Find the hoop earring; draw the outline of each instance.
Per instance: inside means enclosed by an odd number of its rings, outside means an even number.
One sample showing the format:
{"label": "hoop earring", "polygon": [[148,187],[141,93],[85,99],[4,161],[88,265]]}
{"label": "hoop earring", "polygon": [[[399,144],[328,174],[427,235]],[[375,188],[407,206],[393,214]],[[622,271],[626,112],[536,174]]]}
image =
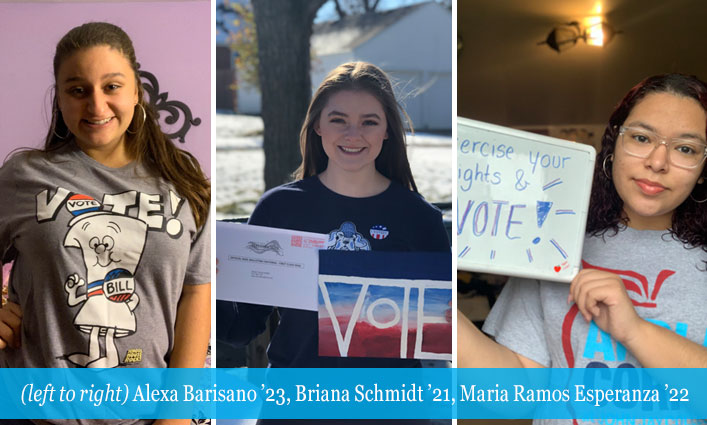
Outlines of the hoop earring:
{"label": "hoop earring", "polygon": [[67,138],[68,138],[71,133],[70,128],[69,130],[67,125],[67,133],[63,137],[59,135],[56,131],[56,125],[58,118],[57,118],[60,111],[56,105],[53,107],[52,114],[52,133],[58,138],[63,140]]}
{"label": "hoop earring", "polygon": [[[136,106],[139,106],[142,110],[143,118],[143,127],[146,120],[146,111],[144,107],[143,107],[141,103],[137,103]],[[136,134],[140,131],[139,130],[135,131],[131,131],[128,129],[130,128],[126,129],[126,132],[130,134]],[[142,126],[140,127],[141,129],[142,127]]]}
{"label": "hoop earring", "polygon": [[[702,203],[707,202],[707,196],[706,198],[702,200],[698,200],[693,197],[691,192],[689,198],[692,200],[697,203]],[[704,183],[704,178],[700,177],[697,182],[697,184],[701,184]]]}
{"label": "hoop earring", "polygon": [[613,157],[614,157],[613,153],[605,157],[604,162],[603,160],[602,170],[607,179],[611,180],[611,178],[607,172],[606,169],[606,164],[607,160],[611,158],[612,163],[613,161]]}
{"label": "hoop earring", "polygon": [[60,136],[56,131],[55,132],[56,128],[55,126],[52,130],[53,134],[58,138],[63,140],[67,138],[68,138],[71,133],[71,132],[67,127],[67,132],[65,136]]}
{"label": "hoop earring", "polygon": [[141,103],[137,103],[137,107],[138,106],[141,108],[143,116],[143,125],[146,120],[146,111],[142,104]]}

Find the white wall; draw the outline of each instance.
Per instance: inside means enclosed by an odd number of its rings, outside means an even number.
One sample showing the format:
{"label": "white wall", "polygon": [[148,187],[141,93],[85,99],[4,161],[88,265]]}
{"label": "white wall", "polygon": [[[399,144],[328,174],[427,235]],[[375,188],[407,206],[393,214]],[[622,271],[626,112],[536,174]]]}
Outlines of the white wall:
{"label": "white wall", "polygon": [[391,75],[396,86],[396,93],[411,119],[415,128],[419,130],[450,130],[452,126],[452,17],[450,12],[439,4],[430,3],[415,10],[367,42],[355,49],[355,59],[368,61],[378,65]]}
{"label": "white wall", "polygon": [[315,56],[312,62],[311,69],[311,75],[312,89],[314,92],[330,71],[340,65],[347,62],[358,60],[361,58],[356,58],[352,51],[323,56]]}
{"label": "white wall", "polygon": [[261,94],[257,88],[245,82],[239,82],[237,90],[237,113],[242,114],[249,114],[256,115],[260,114],[261,108]]}
{"label": "white wall", "polygon": [[411,69],[451,73],[453,45],[452,38],[452,17],[450,12],[442,6],[435,3],[429,3],[411,12],[398,21],[355,49],[356,56],[376,64],[383,68]]}

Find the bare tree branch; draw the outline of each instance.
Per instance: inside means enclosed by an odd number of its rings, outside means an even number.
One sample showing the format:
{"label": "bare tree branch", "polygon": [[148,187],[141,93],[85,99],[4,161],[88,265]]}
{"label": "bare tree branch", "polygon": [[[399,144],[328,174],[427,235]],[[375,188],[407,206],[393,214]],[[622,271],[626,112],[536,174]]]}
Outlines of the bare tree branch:
{"label": "bare tree branch", "polygon": [[346,17],[347,15],[340,3],[339,0],[333,0],[334,2],[336,11],[339,17],[339,19],[342,19]]}

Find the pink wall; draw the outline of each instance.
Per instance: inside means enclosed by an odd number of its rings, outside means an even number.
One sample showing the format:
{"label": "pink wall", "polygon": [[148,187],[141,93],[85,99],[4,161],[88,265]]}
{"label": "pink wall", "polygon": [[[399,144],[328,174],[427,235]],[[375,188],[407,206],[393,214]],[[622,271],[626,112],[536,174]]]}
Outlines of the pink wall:
{"label": "pink wall", "polygon": [[0,3],[0,164],[10,150],[20,147],[41,147],[48,128],[51,101],[49,90],[53,83],[52,59],[56,43],[72,27],[91,21],[107,21],[122,27],[132,38],[141,68],[157,75],[161,92],[169,92],[168,100],[178,100],[188,104],[194,117],[201,117],[202,123],[188,131],[185,143],[178,146],[193,152],[208,175],[210,167],[211,86],[210,82],[211,48],[211,13],[209,0],[190,1],[100,2],[58,3]]}

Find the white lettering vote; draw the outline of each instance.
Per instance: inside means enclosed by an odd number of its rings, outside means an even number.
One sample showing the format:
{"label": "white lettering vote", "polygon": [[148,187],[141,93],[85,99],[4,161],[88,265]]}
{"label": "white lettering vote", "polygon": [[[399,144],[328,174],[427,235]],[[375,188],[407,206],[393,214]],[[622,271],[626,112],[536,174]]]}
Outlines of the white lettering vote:
{"label": "white lettering vote", "polygon": [[[424,310],[426,289],[449,289],[451,299],[451,283],[439,281],[392,279],[320,275],[319,286],[325,306],[333,327],[340,355],[344,358],[348,356],[349,347],[355,327],[361,315],[365,313],[369,323],[379,329],[384,329],[401,324],[400,358],[407,358],[408,338],[410,307],[410,296],[411,288],[418,288],[415,312],[416,320],[414,352],[414,358],[432,358],[446,360],[451,360],[451,354],[422,352],[423,335],[424,324],[442,324],[447,323],[446,317],[426,316]],[[327,288],[326,280],[330,277],[332,282],[343,283],[342,281],[361,287],[355,304],[346,326],[345,334],[343,334]],[[397,302],[392,299],[382,297],[374,301],[364,310],[365,300],[370,296],[369,291],[370,286],[377,286],[396,287],[404,290],[404,294],[401,301]],[[377,309],[384,305],[393,309],[394,317],[384,322],[379,321],[374,315]]]}
{"label": "white lettering vote", "polygon": [[[392,299],[388,298],[380,298],[369,305],[367,312],[367,318],[369,322],[379,329],[385,329],[397,325],[400,321],[400,309],[396,303]],[[379,322],[375,316],[374,311],[378,306],[383,304],[387,305],[392,308],[394,313],[394,317],[389,321],[385,323]]]}

